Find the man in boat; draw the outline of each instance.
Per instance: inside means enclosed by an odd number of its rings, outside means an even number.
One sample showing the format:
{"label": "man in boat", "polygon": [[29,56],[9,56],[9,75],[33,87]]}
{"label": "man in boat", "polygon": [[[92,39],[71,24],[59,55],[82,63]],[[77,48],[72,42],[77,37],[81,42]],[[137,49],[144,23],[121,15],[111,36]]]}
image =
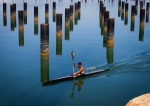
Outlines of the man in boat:
{"label": "man in boat", "polygon": [[78,65],[75,65],[74,61],[73,63],[74,67],[78,67],[79,70],[76,72],[74,74],[75,78],[77,76],[79,76],[83,74],[84,74],[84,67],[83,67],[81,62],[78,63]]}

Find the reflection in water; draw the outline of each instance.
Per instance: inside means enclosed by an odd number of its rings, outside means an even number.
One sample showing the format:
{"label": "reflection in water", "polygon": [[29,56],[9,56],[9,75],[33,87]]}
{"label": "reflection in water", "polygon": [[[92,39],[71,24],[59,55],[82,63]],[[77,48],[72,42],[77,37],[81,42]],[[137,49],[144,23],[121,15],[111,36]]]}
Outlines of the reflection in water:
{"label": "reflection in water", "polygon": [[74,98],[74,91],[76,84],[78,88],[78,91],[81,91],[81,89],[84,83],[84,80],[82,79],[78,80],[80,81],[74,82],[72,91],[71,96],[71,98]]}
{"label": "reflection in water", "polygon": [[53,18],[53,22],[56,22],[56,2],[53,2],[53,10],[52,11],[53,15],[52,20]]}
{"label": "reflection in water", "polygon": [[7,26],[7,4],[5,3],[3,3],[3,26]]}
{"label": "reflection in water", "polygon": [[27,24],[27,4],[28,3],[24,2],[24,24]]}
{"label": "reflection in water", "polygon": [[118,17],[120,17],[121,11],[121,0],[119,0],[118,3]]}
{"label": "reflection in water", "polygon": [[56,55],[62,55],[62,14],[56,14]]}
{"label": "reflection in water", "polygon": [[108,64],[113,63],[114,47],[114,26],[115,22],[114,24],[115,19],[113,18],[108,18],[107,22],[108,20],[107,29],[107,48],[106,52],[107,56],[107,60]]}
{"label": "reflection in water", "polygon": [[69,36],[70,26],[70,9],[69,8],[65,8],[65,40],[69,40]]}
{"label": "reflection in water", "polygon": [[80,20],[80,18],[81,16],[80,17],[81,11],[80,10],[81,6],[81,2],[79,0],[78,3],[78,20]]}
{"label": "reflection in water", "polygon": [[24,11],[23,10],[19,10],[18,13],[18,24],[19,38],[19,46],[24,46],[24,17],[23,19],[24,15],[23,13]]}
{"label": "reflection in water", "polygon": [[70,31],[73,31],[73,5],[70,5]]}
{"label": "reflection in water", "polygon": [[124,19],[124,7],[125,3],[126,2],[122,1],[122,7],[121,18],[122,22]]}
{"label": "reflection in water", "polygon": [[135,0],[135,15],[137,15],[138,11],[138,0]]}
{"label": "reflection in water", "polygon": [[41,32],[41,40],[40,38],[41,42],[40,40],[41,46],[40,44],[41,56],[41,82],[45,82],[49,81],[49,25],[47,24],[41,24],[41,28],[40,26]]}
{"label": "reflection in water", "polygon": [[146,7],[146,21],[148,24],[149,20],[149,7],[150,3],[147,2]]}
{"label": "reflection in water", "polygon": [[125,17],[124,24],[127,25],[128,23],[128,3],[125,3]]}
{"label": "reflection in water", "polygon": [[134,31],[135,19],[135,6],[132,5],[131,10],[131,24],[130,31]]}
{"label": "reflection in water", "polygon": [[48,25],[49,21],[49,4],[45,4],[45,23],[47,23]]}
{"label": "reflection in water", "polygon": [[74,20],[74,25],[77,25],[78,23],[78,3],[75,3],[75,7]]}
{"label": "reflection in water", "polygon": [[143,41],[144,37],[144,27],[145,13],[145,9],[140,9],[140,22],[139,35],[139,41]]}
{"label": "reflection in water", "polygon": [[10,4],[10,20],[11,26],[10,24],[11,28],[11,31],[14,31],[14,29],[16,26],[16,4],[12,4],[11,6]]}
{"label": "reflection in water", "polygon": [[104,14],[106,10],[106,7],[104,6],[102,6],[102,10],[101,23],[101,35],[104,35],[103,30],[104,32]]}
{"label": "reflection in water", "polygon": [[38,6],[34,6],[34,34],[37,35],[38,33]]}

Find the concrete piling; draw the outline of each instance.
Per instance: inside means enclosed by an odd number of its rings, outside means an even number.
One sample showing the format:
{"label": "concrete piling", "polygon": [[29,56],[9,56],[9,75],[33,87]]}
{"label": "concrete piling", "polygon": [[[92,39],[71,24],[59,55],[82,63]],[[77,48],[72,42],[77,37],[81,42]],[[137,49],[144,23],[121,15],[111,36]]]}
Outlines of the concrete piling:
{"label": "concrete piling", "polygon": [[24,2],[24,24],[27,24],[27,2]]}
{"label": "concrete piling", "polygon": [[40,24],[40,50],[41,52],[40,51],[41,57],[41,82],[45,82],[49,81],[49,24],[43,23],[44,24]]}
{"label": "concrete piling", "polygon": [[113,59],[114,47],[114,31],[115,23],[115,19],[113,18],[108,18],[107,21],[108,21],[107,26],[107,50],[106,51],[108,64],[113,63]]}
{"label": "concrete piling", "polygon": [[38,6],[34,6],[34,35],[37,35],[38,33]]}
{"label": "concrete piling", "polygon": [[53,22],[56,22],[56,2],[53,2],[53,11],[52,9],[53,13]]}
{"label": "concrete piling", "polygon": [[132,5],[131,10],[131,22],[130,31],[134,31],[135,19],[135,7],[136,6]]}
{"label": "concrete piling", "polygon": [[125,17],[124,24],[127,25],[128,23],[128,3],[125,3]]}
{"label": "concrete piling", "polygon": [[106,7],[104,5],[102,8],[102,16],[100,22],[101,20],[100,24],[101,22],[101,35],[105,34],[104,33],[104,14],[106,10]]}
{"label": "concrete piling", "polygon": [[73,5],[70,5],[70,31],[73,31]]}
{"label": "concrete piling", "polygon": [[3,3],[3,26],[7,26],[7,4],[5,3]]}
{"label": "concrete piling", "polygon": [[146,4],[146,23],[150,22],[149,21],[149,5],[150,3],[148,1]]}
{"label": "concrete piling", "polygon": [[17,4],[13,3],[14,11],[13,15],[14,19],[14,27],[16,27],[16,5]]}
{"label": "concrete piling", "polygon": [[48,25],[49,21],[49,4],[45,4],[45,23],[47,23]]}
{"label": "concrete piling", "polygon": [[125,3],[126,2],[122,1],[122,5],[121,18],[122,22],[124,19],[124,9]]}
{"label": "concrete piling", "polygon": [[145,9],[141,8],[140,11],[140,26],[139,30],[140,28],[139,33],[139,41],[144,41],[144,27],[145,13]]}
{"label": "concrete piling", "polygon": [[15,13],[15,9],[14,5],[10,5],[10,24],[11,22],[10,27],[11,31],[14,31],[15,25],[15,15],[16,17]]}
{"label": "concrete piling", "polygon": [[120,17],[121,11],[121,0],[119,0],[118,3],[118,17]]}
{"label": "concrete piling", "polygon": [[19,10],[18,13],[18,23],[19,37],[19,46],[24,46],[24,11],[23,10]]}
{"label": "concrete piling", "polygon": [[75,8],[74,21],[74,25],[77,25],[78,23],[78,3],[75,3]]}
{"label": "concrete piling", "polygon": [[143,8],[143,1],[140,1],[140,8]]}
{"label": "concrete piling", "polygon": [[78,1],[78,20],[80,20],[80,18],[81,16],[80,17],[81,11],[80,12],[81,5],[81,1]]}
{"label": "concrete piling", "polygon": [[69,36],[70,26],[70,8],[65,8],[65,40],[69,40]]}
{"label": "concrete piling", "polygon": [[56,55],[62,55],[62,14],[58,13],[60,14],[56,14]]}

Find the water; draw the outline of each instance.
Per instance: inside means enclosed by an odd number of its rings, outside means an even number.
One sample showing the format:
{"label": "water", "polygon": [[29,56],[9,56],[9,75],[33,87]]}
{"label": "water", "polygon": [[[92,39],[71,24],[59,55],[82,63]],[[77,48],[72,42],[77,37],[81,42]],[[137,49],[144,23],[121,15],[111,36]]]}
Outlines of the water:
{"label": "water", "polygon": [[[0,92],[1,96],[0,101],[0,106],[35,105],[39,106],[44,105],[60,106],[71,105],[84,105],[89,106],[93,105],[98,106],[123,106],[130,100],[135,97],[143,94],[149,92],[150,86],[149,84],[150,80],[150,74],[149,70],[150,64],[150,51],[149,47],[150,33],[149,29],[150,23],[144,23],[144,32],[143,41],[139,41],[139,27],[140,23],[139,16],[139,3],[138,6],[138,12],[135,19],[134,31],[130,31],[131,23],[131,5],[135,5],[135,1],[129,1],[128,20],[128,24],[124,26],[124,21],[120,20],[122,16],[118,17],[118,2],[105,1],[106,10],[110,10],[110,17],[115,18],[114,44],[112,48],[104,47],[103,40],[101,33],[99,14],[99,5],[97,0],[88,0],[86,4],[85,1],[81,2],[80,17],[77,25],[73,25],[73,31],[70,31],[69,36],[69,40],[65,40],[65,8],[68,8],[70,4],[74,4],[77,0],[72,1],[70,0],[56,0],[56,13],[63,13],[62,36],[62,54],[58,55],[56,52],[56,22],[53,22],[52,4],[52,0],[45,1],[39,0],[34,1],[26,0],[27,4],[27,24],[24,25],[24,44],[20,46],[18,26],[18,10],[23,10],[23,1],[17,0],[7,0],[7,22],[7,26],[3,26],[3,1],[0,1],[0,40],[0,79],[1,87]],[[110,68],[110,71],[82,79],[64,82],[50,86],[42,86],[42,82],[45,81],[72,74],[72,64],[71,51],[75,51],[75,63],[82,62],[86,72],[109,68]],[[42,57],[40,54],[40,24],[45,22],[45,2],[49,3],[49,33],[49,57]],[[11,32],[10,15],[10,4],[16,3],[16,28]],[[34,10],[33,6],[38,6],[39,10],[38,15],[38,34],[34,34]],[[142,6],[145,8],[146,4]]]}

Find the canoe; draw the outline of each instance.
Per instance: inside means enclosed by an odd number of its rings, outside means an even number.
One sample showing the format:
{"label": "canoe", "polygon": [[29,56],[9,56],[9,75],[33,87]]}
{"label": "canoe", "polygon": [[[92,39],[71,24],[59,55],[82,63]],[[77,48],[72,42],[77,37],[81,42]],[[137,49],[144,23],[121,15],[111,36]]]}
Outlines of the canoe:
{"label": "canoe", "polygon": [[[67,76],[59,78],[46,82],[43,83],[43,86],[49,85],[53,84],[52,85],[56,83],[63,82],[64,81],[73,80],[74,78],[71,74],[70,76]],[[110,70],[111,69],[107,69],[103,70],[100,70],[89,72],[86,73],[76,77],[75,78],[75,79],[88,76],[100,73],[105,72]]]}

